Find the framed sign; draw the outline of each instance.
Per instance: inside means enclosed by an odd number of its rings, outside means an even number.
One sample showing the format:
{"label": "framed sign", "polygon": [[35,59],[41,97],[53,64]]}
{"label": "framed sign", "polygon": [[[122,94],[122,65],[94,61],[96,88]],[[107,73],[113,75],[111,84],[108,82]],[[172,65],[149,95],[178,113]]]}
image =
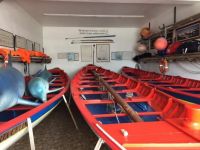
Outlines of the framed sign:
{"label": "framed sign", "polygon": [[26,43],[27,45],[27,42],[25,38],[17,35],[15,36],[15,40],[16,44],[15,42],[16,46],[15,44],[16,48],[26,48],[27,47]]}
{"label": "framed sign", "polygon": [[11,33],[4,30],[0,29],[0,46],[2,46],[12,48],[14,47],[14,35]]}
{"label": "framed sign", "polygon": [[111,60],[122,60],[123,55],[124,54],[120,51],[116,52],[112,52],[111,55]]}
{"label": "framed sign", "polygon": [[77,53],[69,52],[68,54],[67,52],[67,57],[68,61],[79,61],[79,53]]}
{"label": "framed sign", "polygon": [[34,43],[34,50],[39,51],[40,51],[40,44],[39,44],[35,42]]}
{"label": "framed sign", "polygon": [[57,53],[57,59],[67,59],[67,53],[65,52],[59,52],[61,53]]}
{"label": "framed sign", "polygon": [[81,61],[84,62],[92,62],[93,60],[93,49],[92,45],[81,45],[80,49],[81,47]]}
{"label": "framed sign", "polygon": [[110,62],[110,44],[97,44],[96,47],[96,61],[99,62]]}
{"label": "framed sign", "polygon": [[27,39],[26,42],[26,49],[31,50],[33,50],[33,42]]}
{"label": "framed sign", "polygon": [[112,52],[111,55],[111,60],[131,60],[132,58],[132,52],[130,51],[119,51],[115,52]]}

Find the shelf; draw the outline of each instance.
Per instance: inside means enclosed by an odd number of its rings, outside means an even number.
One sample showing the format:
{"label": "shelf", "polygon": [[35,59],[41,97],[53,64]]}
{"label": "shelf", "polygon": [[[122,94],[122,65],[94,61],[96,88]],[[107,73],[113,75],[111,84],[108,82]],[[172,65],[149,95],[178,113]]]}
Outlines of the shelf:
{"label": "shelf", "polygon": [[184,27],[192,24],[196,22],[199,22],[200,20],[200,13],[197,14],[192,16],[191,16],[185,19],[180,21],[173,25],[172,26],[170,29],[173,29],[171,30]]}
{"label": "shelf", "polygon": [[[170,56],[165,56],[165,58],[169,61],[187,61],[185,60],[189,61],[193,61],[200,60],[200,52],[198,52],[196,53],[179,54],[174,54]],[[158,62],[160,61],[162,57],[160,56],[153,56],[151,57],[140,59],[140,62],[146,63],[149,62]]]}
{"label": "shelf", "polygon": [[[187,38],[180,40],[177,39],[178,33],[178,29],[179,31],[185,29],[183,28],[188,28],[190,26],[197,24],[199,24],[200,27],[200,18],[200,13],[199,13],[195,15],[180,21],[174,24],[167,26],[166,25],[167,33],[167,34],[172,33],[171,36],[168,36],[167,39],[174,39],[176,41],[186,42],[187,41],[198,39],[200,38],[200,29],[198,28],[199,30],[198,29],[199,34],[193,37],[189,38]],[[158,37],[163,34],[164,30],[164,28],[160,28],[161,31],[158,32],[153,34],[147,39],[142,39],[138,40],[138,42],[142,42],[150,40],[150,41]],[[173,31],[175,35],[175,37],[173,37],[173,36]]]}
{"label": "shelf", "polygon": [[51,60],[53,60],[49,57],[45,58],[41,57],[31,57],[31,62],[34,63],[51,63]]}
{"label": "shelf", "polygon": [[[31,57],[31,63],[51,63],[51,60],[53,60],[49,57],[45,58],[41,57]],[[13,56],[12,58],[12,62],[15,62],[24,63],[20,60],[22,59],[18,56]],[[3,62],[4,59],[3,56],[0,56],[0,62]]]}

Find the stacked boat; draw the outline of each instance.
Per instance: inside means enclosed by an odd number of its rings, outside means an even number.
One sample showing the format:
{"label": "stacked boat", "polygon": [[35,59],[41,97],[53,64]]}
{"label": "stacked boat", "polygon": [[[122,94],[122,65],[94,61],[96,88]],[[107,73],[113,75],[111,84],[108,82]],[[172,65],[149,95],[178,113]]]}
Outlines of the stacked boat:
{"label": "stacked boat", "polygon": [[[42,121],[61,101],[62,96],[68,91],[70,80],[66,73],[62,70],[58,68],[53,69],[48,71],[46,69],[39,73],[34,76],[36,77],[28,76],[23,79],[22,80],[23,76],[15,68],[11,67],[6,67],[5,69],[3,68],[0,69],[0,76],[3,83],[8,85],[5,87],[2,83],[0,90],[4,90],[4,92],[0,94],[1,97],[0,102],[0,149],[6,149],[18,140],[24,135],[28,132],[29,127],[28,126],[28,118],[30,121],[33,128]],[[25,86],[24,82],[26,80],[28,88],[29,86],[29,94],[24,95]],[[23,96],[22,98],[19,96]],[[6,74],[6,76],[3,75]]]}
{"label": "stacked boat", "polygon": [[152,86],[157,88],[162,91],[175,97],[186,101],[198,104],[200,104],[200,81],[198,80],[191,79],[185,78],[178,76],[173,76],[158,74],[159,73],[145,71],[133,68],[125,67],[123,67],[122,70],[122,74],[133,79],[136,79],[140,81],[145,82]]}
{"label": "stacked boat", "polygon": [[[147,83],[140,80],[136,80],[93,65],[88,65],[80,70],[74,77],[71,83],[71,91],[74,101],[87,122],[94,132],[98,135],[99,139],[95,148],[96,149],[100,149],[102,143],[106,142],[111,149],[141,149],[184,149],[200,149],[200,106],[196,104],[186,102],[175,98],[157,89],[150,84]],[[161,78],[157,74],[151,79],[159,82]],[[136,74],[136,77],[146,81],[147,76],[140,77]],[[169,81],[165,80],[167,86]],[[173,84],[177,85],[178,81]]]}

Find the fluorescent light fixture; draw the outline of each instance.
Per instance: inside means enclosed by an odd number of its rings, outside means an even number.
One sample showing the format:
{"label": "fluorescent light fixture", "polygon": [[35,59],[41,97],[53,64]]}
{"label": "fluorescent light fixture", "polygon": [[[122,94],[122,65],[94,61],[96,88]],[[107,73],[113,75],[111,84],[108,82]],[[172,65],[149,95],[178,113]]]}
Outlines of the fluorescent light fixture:
{"label": "fluorescent light fixture", "polygon": [[57,14],[45,13],[42,15],[47,16],[51,16],[66,17],[89,17],[104,18],[144,18],[144,15],[97,15],[83,14]]}

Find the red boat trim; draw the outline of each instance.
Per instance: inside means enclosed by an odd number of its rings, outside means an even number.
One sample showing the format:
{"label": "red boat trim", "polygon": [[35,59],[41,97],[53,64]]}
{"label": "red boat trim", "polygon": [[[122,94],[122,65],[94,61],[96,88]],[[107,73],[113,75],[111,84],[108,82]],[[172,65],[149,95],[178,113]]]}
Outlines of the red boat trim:
{"label": "red boat trim", "polygon": [[[113,149],[120,149],[115,143],[99,129],[96,125],[97,124],[104,130],[120,144],[128,149],[131,149],[131,147],[125,147],[128,145],[139,144],[141,149],[146,149],[146,144],[150,144],[155,143],[155,145],[160,145],[159,149],[165,149],[161,144],[172,145],[171,147],[176,144],[182,146],[176,149],[193,149],[192,147],[200,144],[200,130],[197,130],[190,126],[193,123],[200,123],[198,119],[196,121],[194,116],[199,115],[200,106],[183,102],[168,95],[142,82],[134,80],[104,69],[96,66],[89,65],[81,70],[75,75],[71,85],[71,89],[73,98],[75,102],[82,114],[85,119],[94,132],[101,138]],[[92,80],[91,73],[86,72],[89,70],[94,70],[100,74],[105,78],[109,78],[113,76],[112,81],[116,83],[115,85],[111,85],[111,87],[116,87],[117,84],[127,87],[127,90],[121,91],[115,91],[121,93],[132,92],[136,92],[136,96],[128,98],[125,96],[124,100],[128,103],[132,103],[141,102],[145,102],[155,110],[153,111],[146,111],[138,112],[138,115],[142,117],[150,116],[154,115],[157,119],[156,121],[133,123],[130,122],[126,123],[113,123],[107,124],[99,119],[108,119],[117,116],[112,112],[102,112],[95,114],[89,109],[94,106],[101,107],[107,104],[113,104],[113,102],[107,98],[102,98],[96,99],[99,97],[94,97],[89,98],[87,94],[91,95],[96,94],[106,94],[106,91],[85,90],[85,92],[83,88],[87,88],[96,87],[100,88],[102,85],[91,85],[97,83]],[[126,140],[122,138],[122,134],[117,132],[124,127],[130,134]],[[172,80],[176,82],[177,86],[180,83],[185,85],[188,84],[188,80],[181,80],[168,77]],[[83,79],[87,78],[89,75],[91,80],[90,80],[87,85],[80,85]],[[118,117],[126,117],[127,115],[122,112],[116,114]],[[145,135],[141,129],[147,130],[147,135]],[[137,135],[139,138],[143,137],[141,141],[138,142]],[[161,77],[156,76],[156,79],[161,79]],[[144,135],[138,135],[142,132]],[[157,130],[158,133],[154,134]],[[83,96],[85,96],[85,101],[83,97]],[[144,144],[144,147],[140,146]],[[190,144],[187,146],[188,143],[192,143]],[[149,138],[152,136],[154,138]],[[195,144],[192,146],[190,145]]]}
{"label": "red boat trim", "polygon": [[36,107],[13,119],[3,123],[2,125],[1,123],[0,130],[0,134],[1,134],[8,131],[9,130],[14,127],[17,126],[22,123],[26,121],[26,119],[32,116],[38,112],[42,110],[56,101],[64,95],[65,93],[69,88],[70,81],[68,76],[64,73],[64,71],[57,68],[55,69],[49,70],[54,73],[58,73],[62,75],[64,78],[64,79],[60,81],[64,83],[63,84],[64,88],[61,90],[60,90],[58,94],[54,94],[54,96],[52,95],[53,97],[48,100],[48,101],[44,103],[39,106]]}
{"label": "red boat trim", "polygon": [[127,149],[120,144],[111,136],[98,124],[96,123],[97,128],[102,132],[115,144],[122,150],[126,150]]}

